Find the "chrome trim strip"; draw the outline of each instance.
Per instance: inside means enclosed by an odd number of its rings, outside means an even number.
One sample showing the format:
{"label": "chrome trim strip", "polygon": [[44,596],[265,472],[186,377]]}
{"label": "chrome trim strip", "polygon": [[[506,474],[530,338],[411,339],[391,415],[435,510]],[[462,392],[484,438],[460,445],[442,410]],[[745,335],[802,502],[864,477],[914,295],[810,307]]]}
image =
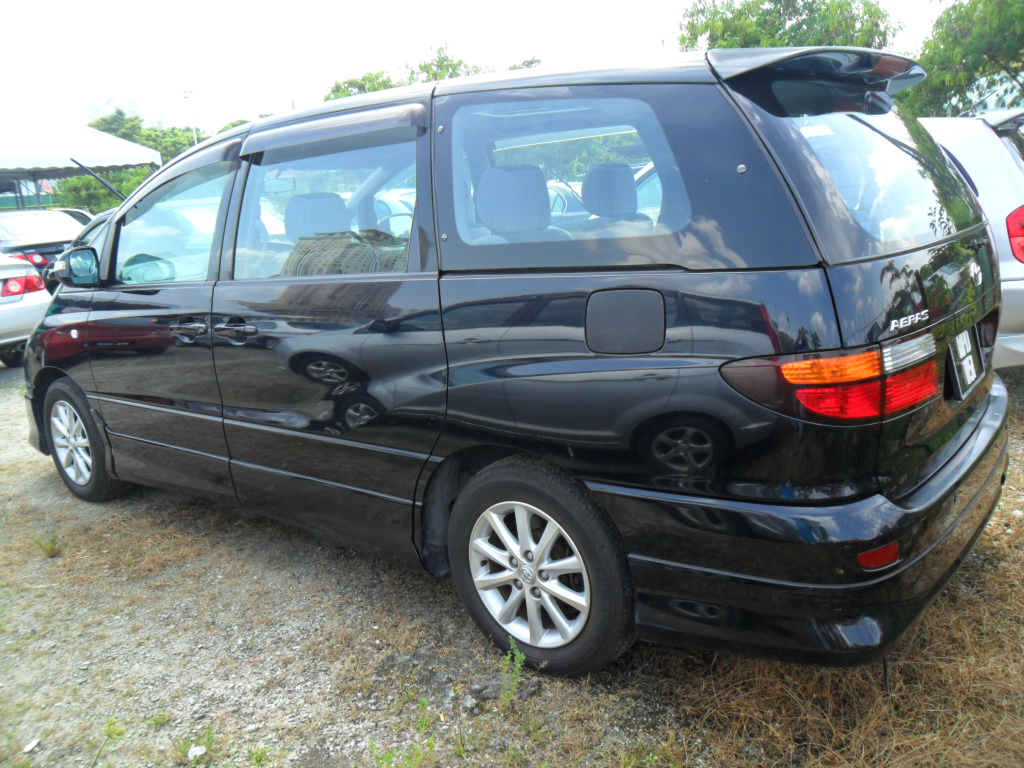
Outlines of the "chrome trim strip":
{"label": "chrome trim strip", "polygon": [[286,471],[232,459],[229,465],[233,467],[237,466],[282,476],[292,479],[304,480],[338,489],[397,503],[409,505],[416,503],[412,500],[366,489]]}
{"label": "chrome trim strip", "polygon": [[116,405],[141,408],[171,414],[191,417],[218,422],[222,420],[221,416],[199,413],[195,411],[133,401],[123,399],[91,394],[87,394],[87,399],[102,402],[110,403]]}
{"label": "chrome trim strip", "polygon": [[308,433],[265,425],[239,421],[225,417],[224,422],[225,426],[238,426],[290,437],[298,437],[315,441],[372,451],[425,461],[431,458],[428,454],[356,441],[330,436]]}

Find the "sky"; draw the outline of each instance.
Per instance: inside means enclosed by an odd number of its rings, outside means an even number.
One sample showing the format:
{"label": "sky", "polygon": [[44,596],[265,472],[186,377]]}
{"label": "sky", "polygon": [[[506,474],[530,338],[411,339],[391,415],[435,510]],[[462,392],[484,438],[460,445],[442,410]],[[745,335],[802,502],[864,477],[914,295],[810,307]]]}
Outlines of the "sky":
{"label": "sky", "polygon": [[[23,0],[4,9],[3,38],[22,41],[1,86],[3,112],[21,119],[65,120],[83,123],[119,108],[142,117],[146,126],[196,126],[211,133],[231,121],[307,108],[320,104],[334,82],[382,70],[404,77],[406,68],[431,57],[438,46],[447,45],[450,55],[486,69],[500,70],[536,56],[544,67],[557,69],[670,63],[678,51],[678,27],[690,0],[645,0],[625,3],[536,0],[520,0],[500,6],[474,0],[355,3],[297,0],[276,3],[211,0],[196,4],[101,0]],[[898,53],[917,54],[939,12],[954,0],[879,0],[902,29],[891,48]]]}

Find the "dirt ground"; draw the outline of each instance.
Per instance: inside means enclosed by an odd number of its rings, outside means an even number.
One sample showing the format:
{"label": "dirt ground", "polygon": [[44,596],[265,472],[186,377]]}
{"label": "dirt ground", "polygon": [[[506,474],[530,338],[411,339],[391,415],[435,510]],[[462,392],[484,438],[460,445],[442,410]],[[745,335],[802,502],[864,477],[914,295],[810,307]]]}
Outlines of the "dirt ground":
{"label": "dirt ground", "polygon": [[1024,481],[1021,469],[1021,410],[1024,374],[1006,375],[1014,400],[1010,474],[1000,507],[968,563],[890,657],[890,690],[884,690],[881,664],[852,670],[827,670],[639,644],[612,668],[582,680],[553,679],[521,669],[486,643],[462,609],[451,582],[266,520],[240,519],[231,508],[144,488],[115,503],[81,503],[64,489],[50,461],[27,446],[21,371],[0,370],[0,767],[200,765],[311,768],[354,766],[973,766],[992,768],[1024,766]]}

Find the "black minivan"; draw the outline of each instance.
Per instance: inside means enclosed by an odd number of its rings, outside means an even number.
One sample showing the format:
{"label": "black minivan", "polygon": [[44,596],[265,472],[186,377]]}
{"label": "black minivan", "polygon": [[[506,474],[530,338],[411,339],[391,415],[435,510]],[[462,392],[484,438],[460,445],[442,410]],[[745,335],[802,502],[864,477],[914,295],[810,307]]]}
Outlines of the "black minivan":
{"label": "black minivan", "polygon": [[923,128],[894,109],[892,95],[925,77],[919,66],[897,55],[851,48],[717,50],[670,67],[566,74],[505,73],[356,96],[305,113],[265,119],[217,136],[165,166],[119,207],[101,247],[71,250],[54,268],[62,287],[28,347],[26,369],[31,438],[77,496],[100,502],[137,483],[226,499],[324,535],[415,558],[433,575],[451,574],[472,618],[505,650],[514,639],[530,664],[558,674],[582,674],[615,660],[637,637],[835,665],[864,663],[888,651],[965,558],[996,505],[1005,473],[1007,395],[990,362],[1000,311],[999,281],[987,227],[970,191]]}

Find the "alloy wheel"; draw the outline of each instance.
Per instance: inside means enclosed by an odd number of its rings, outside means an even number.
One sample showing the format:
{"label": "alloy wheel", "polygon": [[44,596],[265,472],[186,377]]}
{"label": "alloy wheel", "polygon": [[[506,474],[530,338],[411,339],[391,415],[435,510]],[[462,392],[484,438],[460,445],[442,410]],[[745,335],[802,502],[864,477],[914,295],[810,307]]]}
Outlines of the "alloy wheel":
{"label": "alloy wheel", "polygon": [[579,551],[566,532],[555,520],[536,507],[524,503],[508,501],[493,505],[481,514],[473,528],[469,545],[469,561],[474,585],[483,604],[502,629],[517,640],[539,648],[557,648],[572,642],[582,631],[590,613],[591,597],[587,570]]}
{"label": "alloy wheel", "polygon": [[58,400],[52,407],[50,415],[53,449],[61,467],[71,481],[78,485],[86,485],[92,477],[92,450],[84,422],[73,405],[64,400]]}

